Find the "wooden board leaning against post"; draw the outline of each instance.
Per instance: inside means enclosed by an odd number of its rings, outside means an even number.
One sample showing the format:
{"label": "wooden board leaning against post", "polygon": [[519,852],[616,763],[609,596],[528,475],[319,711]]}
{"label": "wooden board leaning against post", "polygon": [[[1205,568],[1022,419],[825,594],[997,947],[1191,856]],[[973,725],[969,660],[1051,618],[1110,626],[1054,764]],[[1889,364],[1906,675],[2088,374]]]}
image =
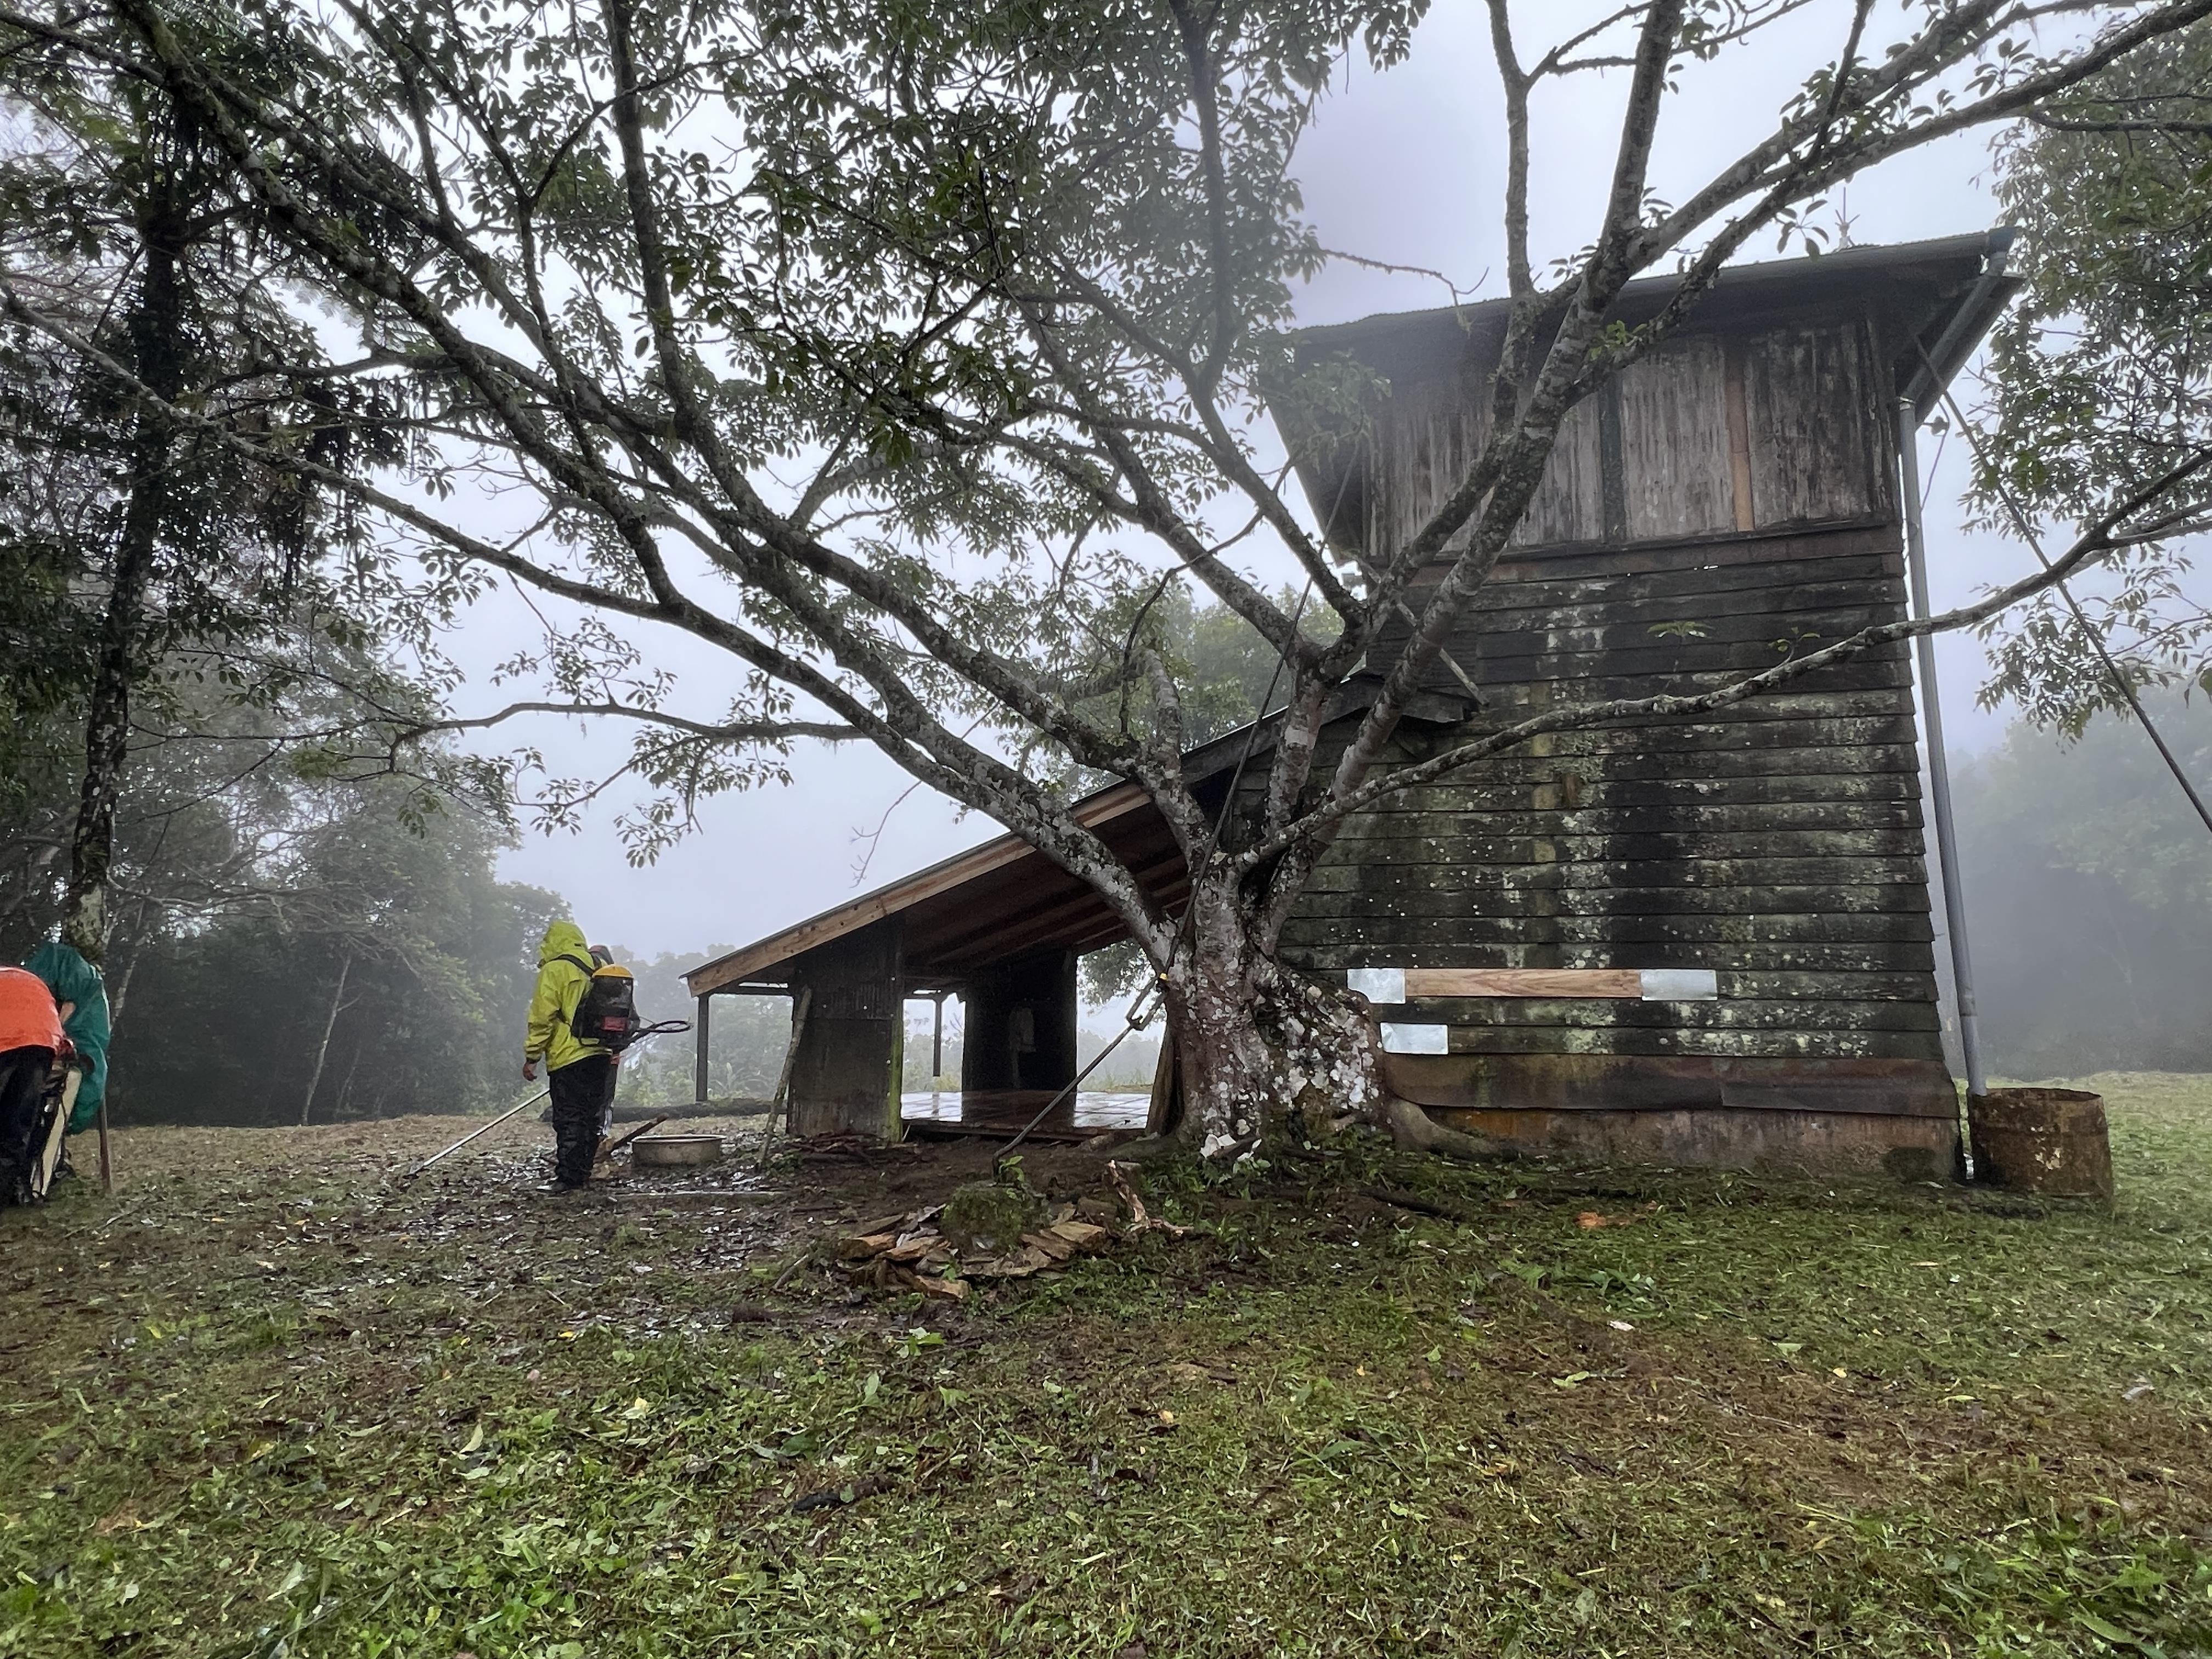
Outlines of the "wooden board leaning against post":
{"label": "wooden board leaning against post", "polygon": [[794,1000],[793,1029],[763,1128],[761,1150],[756,1168],[763,1168],[776,1132],[780,1113],[787,1118],[787,1094],[811,1004],[812,987],[801,985]]}
{"label": "wooden board leaning against post", "polygon": [[670,1114],[661,1114],[611,1139],[600,1149],[597,1158],[601,1160],[608,1159],[629,1143],[669,1121]]}

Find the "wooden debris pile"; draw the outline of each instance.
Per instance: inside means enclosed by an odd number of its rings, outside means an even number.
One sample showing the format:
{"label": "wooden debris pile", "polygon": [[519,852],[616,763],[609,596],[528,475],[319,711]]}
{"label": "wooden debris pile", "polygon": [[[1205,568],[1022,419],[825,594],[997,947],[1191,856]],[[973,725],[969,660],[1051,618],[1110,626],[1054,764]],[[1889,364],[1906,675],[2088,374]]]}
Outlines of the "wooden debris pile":
{"label": "wooden debris pile", "polygon": [[[1082,1205],[1063,1202],[1044,1206],[1037,1226],[1021,1234],[1015,1247],[987,1255],[962,1251],[939,1226],[944,1204],[873,1218],[836,1243],[836,1264],[852,1280],[883,1289],[907,1289],[949,1302],[964,1300],[975,1281],[1025,1278],[1061,1267],[1079,1255],[1101,1252],[1115,1239],[1116,1229],[1079,1216],[1079,1209],[1097,1214],[1104,1207],[1088,1200]],[[1120,1165],[1108,1165],[1108,1182],[1129,1216],[1118,1232],[1124,1237],[1157,1230],[1179,1237],[1185,1230],[1151,1216]]]}
{"label": "wooden debris pile", "polygon": [[838,1242],[837,1261],[850,1278],[873,1283],[878,1289],[906,1288],[945,1300],[964,1300],[975,1279],[1025,1278],[1103,1248],[1112,1237],[1107,1227],[1074,1218],[1072,1206],[1055,1206],[1042,1226],[1022,1236],[1017,1248],[995,1256],[966,1259],[934,1224],[943,1206],[935,1205],[915,1212],[884,1217],[862,1224],[863,1230]]}

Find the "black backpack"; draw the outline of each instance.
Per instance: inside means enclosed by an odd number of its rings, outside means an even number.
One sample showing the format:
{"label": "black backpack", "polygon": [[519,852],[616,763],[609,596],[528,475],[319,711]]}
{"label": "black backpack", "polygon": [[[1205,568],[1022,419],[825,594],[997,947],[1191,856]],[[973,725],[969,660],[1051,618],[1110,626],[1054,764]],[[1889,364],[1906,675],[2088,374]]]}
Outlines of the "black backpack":
{"label": "black backpack", "polygon": [[562,957],[589,973],[590,981],[571,1018],[571,1033],[580,1042],[591,1043],[609,1053],[619,1054],[635,1041],[644,1025],[635,1007],[635,981],[629,970],[618,964],[598,965],[570,955]]}

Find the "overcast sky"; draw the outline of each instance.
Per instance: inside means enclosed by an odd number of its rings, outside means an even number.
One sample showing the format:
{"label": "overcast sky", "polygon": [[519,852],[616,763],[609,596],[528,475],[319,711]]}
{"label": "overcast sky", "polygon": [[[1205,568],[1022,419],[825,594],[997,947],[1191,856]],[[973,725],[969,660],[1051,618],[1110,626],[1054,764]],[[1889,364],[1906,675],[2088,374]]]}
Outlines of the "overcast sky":
{"label": "overcast sky", "polygon": [[[958,813],[864,745],[802,750],[792,784],[708,802],[700,833],[646,869],[626,863],[611,805],[597,810],[580,834],[532,835],[502,862],[505,875],[563,892],[591,935],[648,954],[744,943],[997,833],[994,824]],[[1351,71],[1323,110],[1298,167],[1309,210],[1327,246],[1381,260],[1437,269],[1486,299],[1501,292],[1499,125],[1482,9],[1474,0],[1440,0],[1406,64],[1382,75]],[[1778,106],[1813,64],[1832,58],[1850,6],[1817,3],[1761,42],[1686,71],[1660,137],[1653,181],[1661,196],[1677,201],[1771,125]],[[1532,226],[1540,262],[1588,242],[1611,161],[1619,78],[1583,77],[1554,89],[1533,115],[1538,167]],[[1982,230],[1996,217],[1986,185],[1987,137],[1968,134],[1863,176],[1838,204],[1857,243],[1902,241]],[[1960,455],[1928,442],[1922,455],[1935,465],[1929,517],[1934,598],[1939,609],[2022,567],[2026,553],[1959,531]],[[1437,283],[1338,264],[1301,295],[1300,320],[1318,324],[1445,302]],[[1970,638],[1939,642],[1952,749],[1986,747],[2004,721],[1974,707],[1982,658]],[[617,752],[608,738],[568,729],[533,733],[562,769],[581,773]],[[1556,3],[1522,8],[1524,62],[1549,41],[1537,28],[1571,28],[1582,7]],[[478,635],[463,660],[487,664],[503,653],[500,641]],[[1771,238],[1754,246],[1752,258],[1777,258]]]}

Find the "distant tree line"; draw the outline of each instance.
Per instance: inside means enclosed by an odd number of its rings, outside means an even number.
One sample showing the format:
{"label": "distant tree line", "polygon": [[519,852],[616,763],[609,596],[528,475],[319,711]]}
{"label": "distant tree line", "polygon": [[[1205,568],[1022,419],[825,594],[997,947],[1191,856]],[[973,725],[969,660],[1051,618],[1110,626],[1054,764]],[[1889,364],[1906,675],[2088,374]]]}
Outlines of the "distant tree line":
{"label": "distant tree line", "polygon": [[[2104,1069],[2212,1071],[2212,843],[2138,726],[2103,714],[2094,715],[2078,743],[2021,724],[1998,750],[1964,768],[1956,785],[1978,1000],[1991,1070],[2016,1078],[2077,1076]],[[2171,695],[2151,705],[2153,716],[2195,778],[2212,777],[2212,711],[2200,695],[2185,702]]]}
{"label": "distant tree line", "polygon": [[[708,1095],[712,1098],[764,1098],[771,1092],[790,1036],[790,1004],[781,997],[724,996],[714,998],[710,1031]],[[696,1035],[689,1032],[654,1039],[625,1056],[621,1067],[617,1105],[657,1108],[681,1107],[695,1100]],[[695,1021],[697,1007],[681,975],[732,949],[720,944],[700,951],[662,954],[645,959],[616,942],[610,948],[635,974],[637,1005],[648,1019]]]}
{"label": "distant tree line", "polygon": [[[116,1018],[110,1109],[119,1122],[292,1123],[485,1107],[510,1095],[539,933],[564,904],[557,894],[498,880],[495,860],[512,834],[495,810],[416,778],[368,770],[301,733],[323,718],[346,720],[344,693],[295,691],[273,706],[249,698],[185,653],[143,678],[134,707],[108,868],[106,978]],[[0,860],[0,950],[15,961],[64,924],[70,905],[68,853],[79,806],[82,701],[63,696],[40,716],[9,724],[12,763],[2,781],[9,831]]]}

